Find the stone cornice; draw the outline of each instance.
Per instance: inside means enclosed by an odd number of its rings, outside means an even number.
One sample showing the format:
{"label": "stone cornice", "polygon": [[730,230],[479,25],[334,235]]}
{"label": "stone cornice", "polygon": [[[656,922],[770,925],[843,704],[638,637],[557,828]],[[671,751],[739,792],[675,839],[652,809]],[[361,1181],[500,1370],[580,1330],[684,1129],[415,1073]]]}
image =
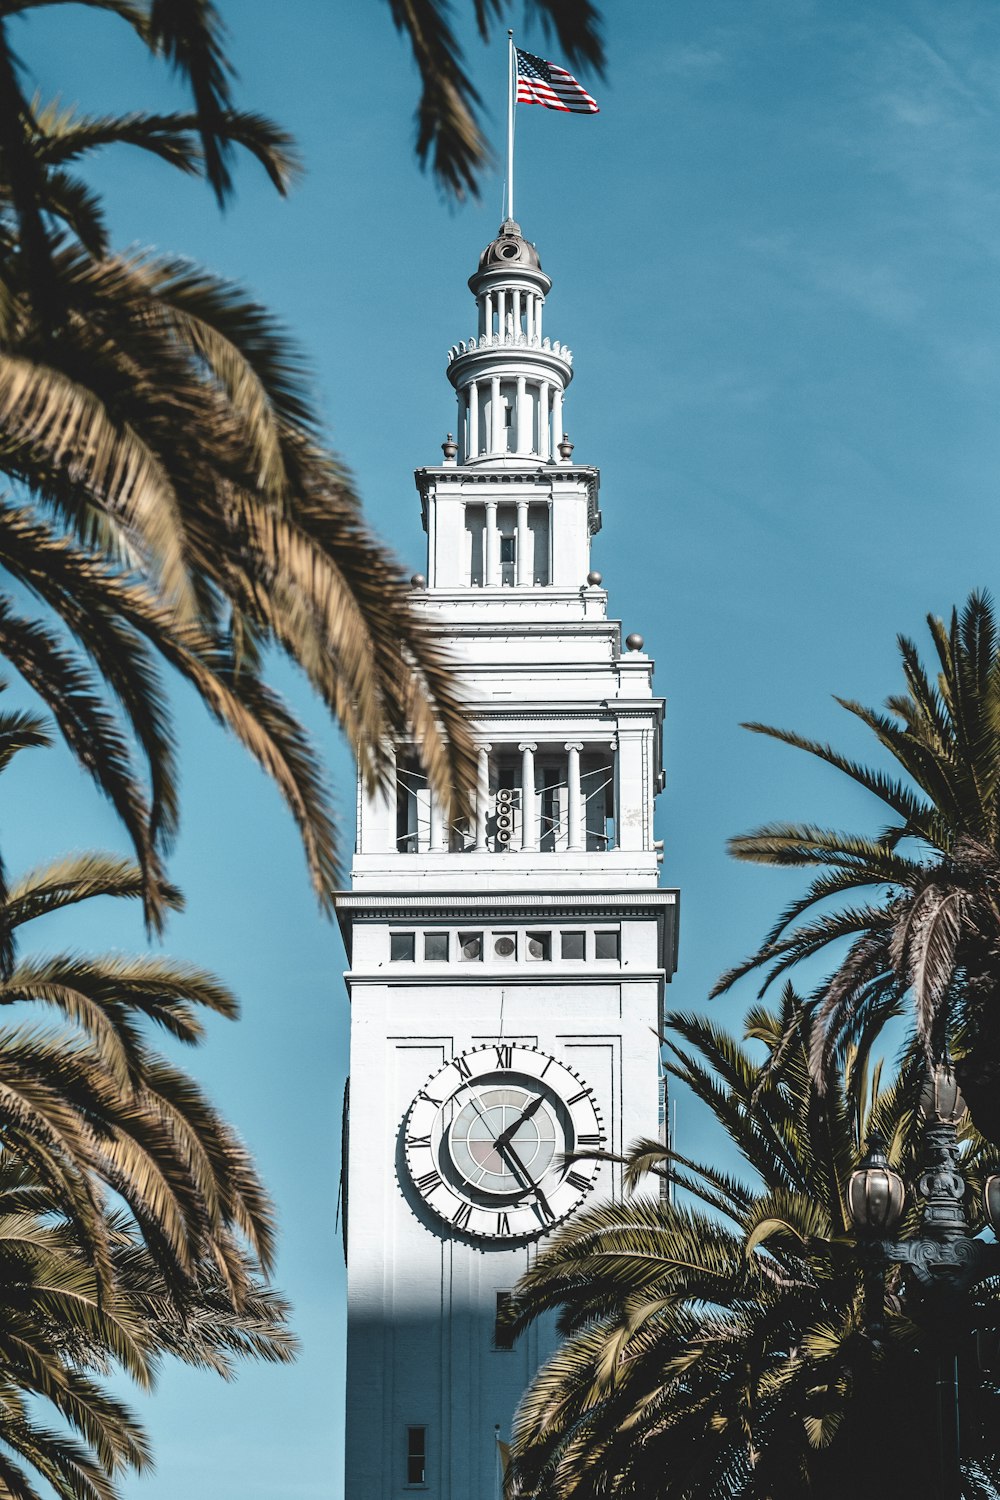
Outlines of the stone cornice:
{"label": "stone cornice", "polygon": [[659,888],[644,892],[631,891],[609,893],[579,892],[537,893],[494,891],[477,894],[464,892],[388,894],[382,893],[333,892],[336,911],[369,918],[408,916],[442,917],[453,914],[462,918],[499,913],[509,921],[560,916],[607,918],[611,915],[622,918],[647,916],[678,906],[679,890]]}
{"label": "stone cornice", "polygon": [[[353,960],[353,929],[356,921],[396,921],[445,920],[465,923],[486,922],[499,917],[505,924],[526,921],[654,919],[658,927],[658,952],[663,966],[658,975],[660,981],[669,980],[676,968],[679,908],[679,890],[658,888],[652,890],[612,892],[574,891],[532,893],[523,891],[455,892],[413,892],[409,894],[333,892],[333,901],[350,964]],[[504,983],[516,970],[502,966],[494,972],[492,964],[477,971],[482,978]],[[627,976],[617,964],[606,973],[606,980],[618,982]],[[391,977],[382,969],[378,978],[384,983]],[[586,972],[596,979],[600,972],[592,967]],[[419,965],[406,976],[423,973]],[[533,969],[531,973],[552,972]],[[518,977],[528,978],[522,970]]]}

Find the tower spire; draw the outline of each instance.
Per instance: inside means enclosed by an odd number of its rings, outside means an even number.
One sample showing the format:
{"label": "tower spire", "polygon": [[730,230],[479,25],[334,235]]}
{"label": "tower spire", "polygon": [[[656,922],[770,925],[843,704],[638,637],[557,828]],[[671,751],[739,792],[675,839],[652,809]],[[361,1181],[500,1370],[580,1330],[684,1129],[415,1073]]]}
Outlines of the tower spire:
{"label": "tower spire", "polygon": [[478,304],[478,330],[475,336],[456,345],[449,352],[448,378],[455,388],[458,404],[459,465],[501,461],[509,467],[565,462],[559,451],[563,439],[564,397],[573,376],[572,355],[568,347],[543,335],[543,306],[552,282],[542,269],[536,247],[525,239],[517,222],[508,217],[501,226],[496,238],[485,248],[469,284]]}

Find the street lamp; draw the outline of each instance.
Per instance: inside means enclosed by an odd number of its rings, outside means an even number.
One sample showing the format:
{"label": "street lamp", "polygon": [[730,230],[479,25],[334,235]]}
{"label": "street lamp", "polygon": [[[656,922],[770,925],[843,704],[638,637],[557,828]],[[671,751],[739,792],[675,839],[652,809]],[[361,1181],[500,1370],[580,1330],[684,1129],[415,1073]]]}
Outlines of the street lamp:
{"label": "street lamp", "polygon": [[[892,1263],[903,1265],[913,1302],[932,1317],[938,1342],[938,1492],[941,1500],[959,1500],[961,1491],[956,1331],[960,1326],[956,1305],[977,1281],[1000,1270],[1000,1244],[985,1242],[971,1235],[965,1211],[966,1181],[963,1174],[957,1127],[966,1110],[949,1064],[941,1063],[930,1073],[921,1098],[923,1125],[923,1165],[915,1186],[922,1210],[919,1233],[903,1241],[890,1238],[901,1216],[905,1195],[904,1181],[888,1162],[884,1140],[875,1131],[869,1136],[867,1153],[847,1182],[847,1208],[858,1235],[870,1273],[867,1279],[865,1316],[874,1337],[882,1330],[885,1270]],[[995,1232],[1000,1238],[1000,1176],[993,1176],[984,1185],[984,1207]]]}

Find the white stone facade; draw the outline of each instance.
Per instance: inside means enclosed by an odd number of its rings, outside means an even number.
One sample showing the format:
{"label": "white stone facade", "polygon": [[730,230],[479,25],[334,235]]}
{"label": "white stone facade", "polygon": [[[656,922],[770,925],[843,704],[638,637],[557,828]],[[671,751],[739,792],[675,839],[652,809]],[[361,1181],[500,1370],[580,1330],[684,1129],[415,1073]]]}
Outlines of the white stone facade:
{"label": "white stone facade", "polygon": [[394,788],[385,799],[360,797],[352,889],[337,898],[348,954],[352,1025],[347,1197],[348,1293],[347,1500],[398,1500],[419,1490],[440,1500],[495,1500],[499,1493],[497,1433],[506,1439],[517,1401],[547,1348],[548,1330],[532,1329],[510,1349],[494,1347],[497,1299],[512,1289],[549,1227],[620,1186],[607,1164],[565,1166],[560,1153],[598,1143],[615,1152],[659,1130],[663,1107],[655,1036],[677,949],[677,892],[661,888],[652,809],[661,784],[662,701],[652,695],[652,664],[634,637],[626,651],[589,553],[600,523],[598,470],[573,463],[562,422],[572,356],[542,336],[542,309],[550,284],[533,249],[508,220],[469,281],[479,309],[478,333],[450,352],[448,373],[458,397],[459,430],[442,463],[416,472],[428,542],[427,575],[417,580],[413,598],[454,660],[480,750],[479,794],[450,827],[429,791],[414,748],[398,747]]}

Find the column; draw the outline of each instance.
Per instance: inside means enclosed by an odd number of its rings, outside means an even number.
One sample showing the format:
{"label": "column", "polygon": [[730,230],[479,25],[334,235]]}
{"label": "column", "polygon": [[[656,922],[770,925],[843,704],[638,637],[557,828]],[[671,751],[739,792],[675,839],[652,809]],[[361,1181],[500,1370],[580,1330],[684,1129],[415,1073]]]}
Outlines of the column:
{"label": "column", "polygon": [[516,416],[516,446],[515,451],[519,454],[531,453],[531,424],[530,405],[527,398],[526,387],[526,378],[520,374],[517,378]]}
{"label": "column", "polygon": [[553,388],[552,399],[553,412],[552,427],[552,459],[558,458],[558,444],[562,441],[563,433],[563,389],[557,385]]}
{"label": "column", "polygon": [[582,831],[582,794],[580,774],[580,752],[583,747],[582,742],[567,742],[565,746],[568,753],[567,778],[568,786],[568,850],[577,852],[583,848]]}
{"label": "column", "polygon": [[542,334],[542,312],[543,300],[539,295],[535,300],[535,333],[537,341],[541,344]]}
{"label": "column", "polygon": [[498,334],[502,343],[506,331],[505,324],[506,320],[507,300],[507,295],[505,291],[501,290],[497,291]]}
{"label": "column", "polygon": [[539,445],[538,449],[540,457],[544,460],[548,460],[550,456],[550,382],[542,381],[539,386]]}
{"label": "column", "polygon": [[536,805],[534,763],[534,753],[537,747],[534,742],[523,742],[518,747],[522,755],[521,788],[521,846],[523,851],[533,851],[538,849],[538,823]]}
{"label": "column", "polygon": [[485,502],[486,518],[484,569],[484,584],[488,587],[496,587],[500,585],[499,537],[497,527],[497,500],[488,500]]}
{"label": "column", "polygon": [[478,384],[474,379],[468,387],[469,399],[469,419],[468,456],[474,459],[479,456],[479,405]]}
{"label": "column", "polygon": [[500,397],[500,376],[491,377],[490,420],[490,453],[495,455],[502,453],[501,442],[504,435],[501,418]]}
{"label": "column", "polygon": [[487,292],[484,297],[483,301],[484,309],[484,320],[485,326],[483,332],[488,338],[492,335],[493,319],[493,293]]}
{"label": "column", "polygon": [[524,497],[517,499],[516,583],[520,587],[531,586],[533,572],[531,550],[532,537],[528,524],[528,500]]}
{"label": "column", "polygon": [[432,790],[429,794],[430,799],[429,818],[429,852],[446,852],[447,844],[445,836],[445,823],[442,806],[438,795]]}
{"label": "column", "polygon": [[514,332],[515,341],[521,332],[522,294],[520,290],[516,289],[512,292],[513,310],[513,334]]}
{"label": "column", "polygon": [[457,404],[457,416],[456,435],[459,449],[457,459],[460,464],[466,462],[467,452],[467,389],[456,390]]}
{"label": "column", "polygon": [[475,847],[477,852],[485,852],[487,848],[487,826],[489,791],[489,755],[491,744],[480,745],[478,752],[478,767],[476,797],[476,828]]}
{"label": "column", "polygon": [[535,298],[533,294],[528,293],[526,299],[526,336],[529,344],[533,342],[534,336],[534,328],[535,322],[534,318]]}

